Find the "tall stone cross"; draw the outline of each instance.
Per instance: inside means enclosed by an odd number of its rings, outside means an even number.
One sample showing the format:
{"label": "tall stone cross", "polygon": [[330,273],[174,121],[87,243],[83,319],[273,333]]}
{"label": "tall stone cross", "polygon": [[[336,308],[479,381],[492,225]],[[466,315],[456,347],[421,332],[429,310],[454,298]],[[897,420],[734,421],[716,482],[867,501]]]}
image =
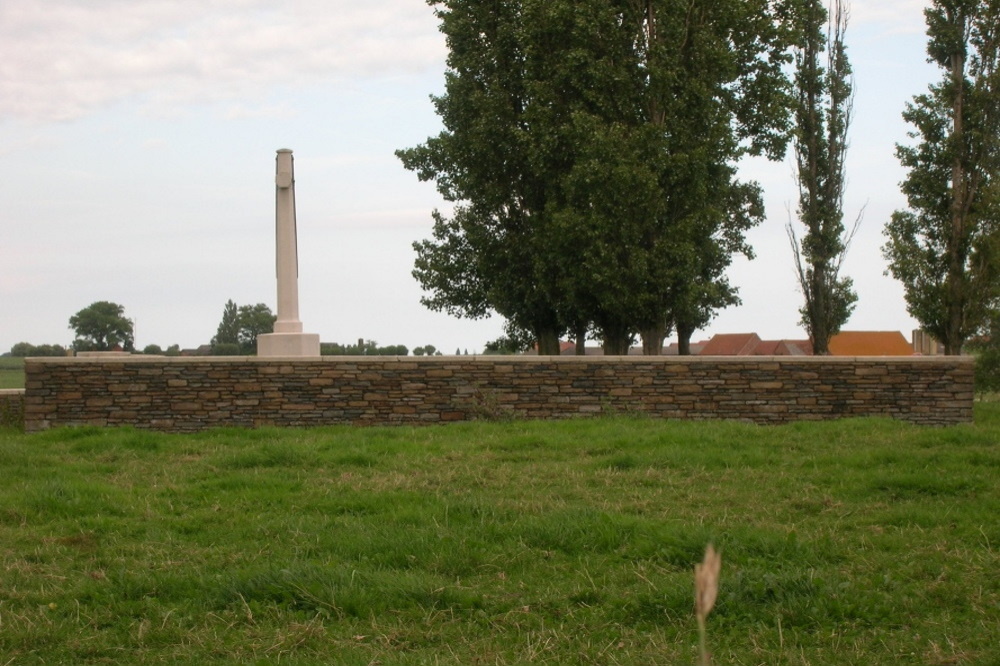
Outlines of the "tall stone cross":
{"label": "tall stone cross", "polygon": [[291,149],[279,149],[277,153],[276,184],[276,267],[277,289],[277,319],[272,333],[259,335],[257,341],[258,357],[289,357],[320,356],[319,334],[302,333],[303,327],[299,319],[298,296],[298,261],[293,159]]}

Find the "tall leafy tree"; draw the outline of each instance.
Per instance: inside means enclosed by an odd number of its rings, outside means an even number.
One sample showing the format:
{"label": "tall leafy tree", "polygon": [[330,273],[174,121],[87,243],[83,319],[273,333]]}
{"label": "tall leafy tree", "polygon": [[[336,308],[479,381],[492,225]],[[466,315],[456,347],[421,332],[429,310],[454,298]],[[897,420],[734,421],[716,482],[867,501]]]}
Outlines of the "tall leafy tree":
{"label": "tall leafy tree", "polygon": [[231,299],[225,304],[223,315],[216,334],[211,341],[213,348],[219,348],[219,346],[239,346],[240,325],[239,310],[237,304]]}
{"label": "tall leafy tree", "polygon": [[422,180],[434,180],[444,199],[455,204],[451,217],[435,211],[433,239],[413,244],[417,254],[414,275],[429,294],[422,300],[427,307],[475,319],[496,310],[516,327],[532,331],[543,354],[558,354],[559,335],[564,331],[554,302],[552,262],[548,261],[547,249],[537,242],[537,232],[545,223],[548,183],[543,165],[545,133],[534,124],[545,122],[537,113],[532,119],[525,47],[521,39],[526,18],[522,0],[427,0],[435,9],[449,48],[445,94],[432,99],[446,129],[419,147],[396,152],[406,168],[416,171]]}
{"label": "tall leafy tree", "polygon": [[660,178],[662,208],[658,232],[651,236],[657,256],[654,265],[671,267],[670,275],[656,279],[661,289],[657,302],[644,313],[640,323],[645,351],[659,353],[666,325],[677,329],[681,353],[689,353],[692,332],[708,324],[717,309],[739,303],[737,292],[724,275],[735,253],[753,256],[743,234],[764,219],[759,186],[736,180],[736,162],[745,155],[766,155],[773,160],[784,156],[789,131],[790,87],[782,68],[788,59],[788,48],[795,40],[797,2],[730,2],[630,0],[639,9],[638,42],[648,76],[642,100],[646,120],[663,138]]}
{"label": "tall leafy tree", "polygon": [[239,306],[229,299],[225,305],[223,315],[216,334],[211,341],[213,353],[222,355],[237,354],[252,355],[256,353],[257,337],[262,334],[272,333],[276,317],[266,304],[246,305]]}
{"label": "tall leafy tree", "polygon": [[273,332],[276,317],[267,305],[259,303],[255,305],[244,305],[239,307],[238,311],[239,331],[238,340],[241,350],[245,354],[255,354],[257,347],[257,339],[259,335]]}
{"label": "tall leafy tree", "polygon": [[[846,53],[845,36],[848,20],[848,8],[845,0],[834,0],[829,15],[819,0],[805,0],[803,41],[796,55],[795,85],[798,96],[796,115],[795,151],[799,192],[798,217],[806,232],[801,241],[791,223],[786,227],[793,252],[798,280],[805,302],[800,310],[801,322],[809,333],[815,355],[829,354],[829,341],[847,321],[857,300],[852,280],[840,273],[851,240],[861,220],[859,215],[850,231],[846,230],[843,220],[843,200],[845,181],[845,163],[853,104],[852,70]],[[821,63],[824,49],[826,53],[826,66]],[[828,27],[824,37],[822,26],[826,23]]]}
{"label": "tall leafy tree", "polygon": [[672,321],[701,326],[715,308],[735,301],[735,290],[725,282],[724,272],[734,251],[748,251],[742,232],[761,219],[759,189],[735,180],[735,162],[745,153],[783,155],[789,124],[789,85],[781,67],[788,58],[794,0],[773,3],[766,0],[433,0],[450,48],[445,94],[434,100],[446,130],[419,147],[398,152],[405,166],[431,181],[455,207],[450,218],[436,211],[433,239],[417,243],[416,277],[428,292],[424,304],[462,316],[479,317],[496,310],[517,330],[532,331],[542,354],[558,354],[558,335],[568,330],[578,335],[591,325],[609,353],[624,353],[638,331],[657,341],[645,347],[658,352]]}
{"label": "tall leafy tree", "polygon": [[74,349],[79,351],[86,350],[106,351],[118,348],[132,352],[134,345],[134,323],[124,315],[124,307],[116,303],[105,301],[98,301],[79,311],[69,318],[69,327],[75,331],[76,338],[73,344]]}
{"label": "tall leafy tree", "polygon": [[909,172],[902,185],[909,209],[894,212],[884,231],[888,239],[883,250],[893,276],[902,282],[909,313],[944,345],[947,354],[960,354],[967,338],[986,325],[1000,295],[1000,73],[997,66],[1000,43],[1000,0],[935,0],[926,11],[929,61],[941,67],[943,79],[907,105],[902,117],[915,128],[909,135],[919,142],[914,146],[897,145],[897,156]]}

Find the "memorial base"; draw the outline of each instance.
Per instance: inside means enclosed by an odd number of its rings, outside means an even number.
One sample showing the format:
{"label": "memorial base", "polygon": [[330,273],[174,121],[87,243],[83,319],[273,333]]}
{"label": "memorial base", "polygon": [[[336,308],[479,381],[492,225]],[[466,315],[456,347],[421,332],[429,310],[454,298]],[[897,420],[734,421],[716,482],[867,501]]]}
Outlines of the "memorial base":
{"label": "memorial base", "polygon": [[318,334],[298,333],[273,333],[259,335],[257,339],[257,353],[259,357],[320,357],[320,339]]}

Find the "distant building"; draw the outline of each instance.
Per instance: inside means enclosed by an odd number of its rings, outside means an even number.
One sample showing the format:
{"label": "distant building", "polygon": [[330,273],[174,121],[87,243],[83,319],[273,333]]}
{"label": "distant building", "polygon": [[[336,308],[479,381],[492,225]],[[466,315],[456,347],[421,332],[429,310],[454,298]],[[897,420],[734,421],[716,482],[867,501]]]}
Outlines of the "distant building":
{"label": "distant building", "polygon": [[717,334],[707,344],[703,346],[698,354],[705,356],[790,356],[810,355],[813,351],[809,340],[794,340],[788,339],[763,341],[756,333],[744,333],[742,334]]}
{"label": "distant building", "polygon": [[829,344],[830,354],[834,356],[911,356],[915,353],[913,347],[900,332],[887,332],[883,331],[867,332],[852,331],[850,332],[841,332],[832,337]]}
{"label": "distant building", "polygon": [[[754,332],[744,334],[717,334],[701,350],[700,355],[733,356],[805,356],[813,354],[810,340],[794,340],[790,339],[763,341]],[[899,332],[867,332],[845,331],[834,335],[829,342],[830,356],[913,356],[914,349]]]}
{"label": "distant building", "polygon": [[912,332],[912,347],[915,353],[921,355],[944,355],[944,347],[928,333],[920,329],[914,329]]}
{"label": "distant building", "polygon": [[[915,354],[940,354],[944,351],[937,342],[924,332],[914,331],[911,345],[899,331],[843,331],[831,337],[829,344],[830,356],[911,356]],[[762,340],[756,333],[737,333],[733,334],[717,334],[707,341],[701,341],[690,345],[691,355],[708,356],[812,356],[812,343],[807,339]],[[560,354],[566,356],[575,355],[576,349],[574,341],[560,342]],[[664,347],[662,355],[678,355],[678,344],[674,342]],[[586,355],[602,355],[604,351],[600,347],[586,346]],[[632,347],[628,355],[642,355],[642,347]],[[525,354],[538,354],[534,349]]]}

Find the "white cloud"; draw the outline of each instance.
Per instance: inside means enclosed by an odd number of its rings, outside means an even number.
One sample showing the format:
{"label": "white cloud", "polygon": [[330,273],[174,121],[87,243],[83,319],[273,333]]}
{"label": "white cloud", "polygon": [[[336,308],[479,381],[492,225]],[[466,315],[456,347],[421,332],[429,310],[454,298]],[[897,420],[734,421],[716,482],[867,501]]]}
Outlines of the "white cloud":
{"label": "white cloud", "polygon": [[4,3],[0,8],[0,43],[4,43],[4,58],[0,63],[0,117],[46,121],[73,119],[122,100],[140,98],[156,108],[201,102],[260,100],[274,86],[298,86],[361,76],[395,75],[441,66],[445,48],[430,7],[412,0],[384,0],[377,2],[288,0],[279,4],[257,0],[174,1],[52,0],[45,2]]}

